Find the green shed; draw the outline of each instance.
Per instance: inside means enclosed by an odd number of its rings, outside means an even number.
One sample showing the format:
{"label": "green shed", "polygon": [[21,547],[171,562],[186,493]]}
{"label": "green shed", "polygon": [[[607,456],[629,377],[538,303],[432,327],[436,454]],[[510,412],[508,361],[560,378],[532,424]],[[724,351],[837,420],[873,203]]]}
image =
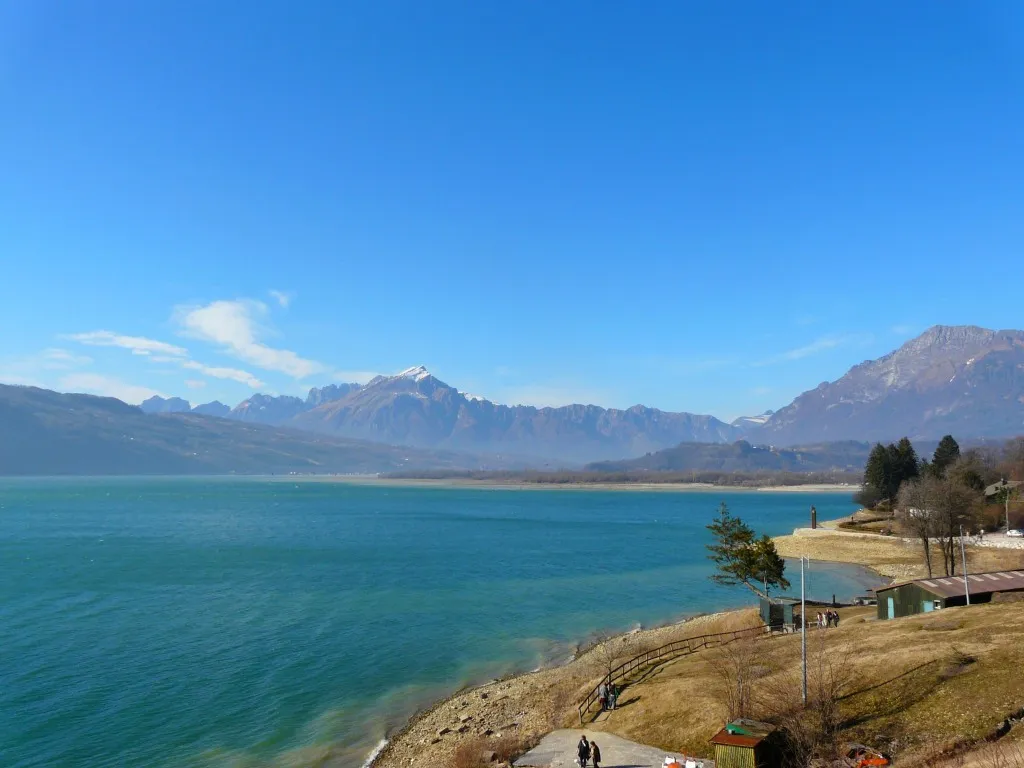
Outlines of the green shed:
{"label": "green shed", "polygon": [[774,768],[780,764],[780,733],[776,727],[770,724],[746,719],[736,719],[728,724],[710,740],[715,748],[715,760],[716,768]]}
{"label": "green shed", "polygon": [[1024,571],[1004,571],[931,578],[914,580],[877,589],[877,618],[882,619],[892,619],[967,604],[967,597],[969,593],[971,604],[990,602],[995,594],[1024,591]]}

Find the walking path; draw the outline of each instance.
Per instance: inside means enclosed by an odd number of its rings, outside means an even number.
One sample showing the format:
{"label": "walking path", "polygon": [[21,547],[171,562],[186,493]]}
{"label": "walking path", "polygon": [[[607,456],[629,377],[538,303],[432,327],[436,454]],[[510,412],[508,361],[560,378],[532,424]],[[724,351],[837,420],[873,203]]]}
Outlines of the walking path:
{"label": "walking path", "polygon": [[[539,745],[512,763],[517,768],[578,768],[576,757],[576,747],[581,735],[586,734],[587,738],[597,743],[602,754],[601,768],[662,768],[665,757],[670,755],[685,765],[685,756],[640,744],[603,731],[588,732],[584,729],[565,729],[551,732],[542,739]],[[703,763],[706,768],[714,768],[714,761],[705,759]]]}

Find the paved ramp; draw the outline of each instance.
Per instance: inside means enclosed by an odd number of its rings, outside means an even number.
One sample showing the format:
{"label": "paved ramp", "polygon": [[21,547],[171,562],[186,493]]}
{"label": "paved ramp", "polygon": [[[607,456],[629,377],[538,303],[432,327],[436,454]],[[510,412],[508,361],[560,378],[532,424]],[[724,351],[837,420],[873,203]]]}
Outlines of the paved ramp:
{"label": "paved ramp", "polygon": [[[636,743],[603,731],[589,732],[583,729],[553,731],[543,738],[538,746],[514,762],[515,768],[578,768],[576,757],[576,745],[583,734],[598,745],[602,754],[601,768],[662,768],[666,756],[671,755],[682,763],[685,759],[683,755]],[[714,761],[704,760],[704,768],[714,768]]]}

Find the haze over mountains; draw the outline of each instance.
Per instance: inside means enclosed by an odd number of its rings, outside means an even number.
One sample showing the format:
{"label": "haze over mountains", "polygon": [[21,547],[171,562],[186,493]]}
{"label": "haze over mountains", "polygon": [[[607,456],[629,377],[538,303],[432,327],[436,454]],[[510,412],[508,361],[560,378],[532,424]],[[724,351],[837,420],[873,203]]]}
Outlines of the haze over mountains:
{"label": "haze over mountains", "polygon": [[[726,423],[710,415],[668,412],[640,405],[623,410],[576,404],[553,408],[498,404],[457,390],[418,365],[393,376],[379,376],[365,385],[337,384],[311,389],[306,398],[257,394],[230,409],[219,402],[192,407],[183,399],[152,397],[132,412],[206,422],[243,422],[270,427],[285,427],[290,440],[312,441],[324,439],[407,446],[420,450],[417,460],[429,464],[432,451],[462,452],[446,454],[443,464],[483,465],[478,456],[522,457],[533,466],[638,459],[630,468],[701,468],[718,461],[741,468],[843,468],[855,463],[861,447],[766,454],[740,447],[721,454],[686,447],[695,444],[734,443],[742,438],[753,444],[780,447],[844,441],[890,440],[905,435],[915,439],[936,439],[949,432],[962,439],[1004,437],[1024,433],[1024,332],[993,331],[971,326],[936,326],[880,359],[859,364],[835,382],[821,384],[779,410]],[[26,403],[9,396],[3,424],[28,424],[16,412]],[[56,409],[46,419],[51,428],[61,419]],[[75,422],[75,434],[84,436],[85,423]]]}
{"label": "haze over mountains", "polygon": [[[116,399],[80,394],[63,394],[32,387],[0,385],[0,475],[125,474],[180,474],[371,473],[401,470],[411,467],[462,468],[480,463],[477,458],[440,451],[428,451],[324,436],[259,424],[250,424],[178,411],[150,414]],[[516,467],[516,463],[493,461],[481,466]]]}

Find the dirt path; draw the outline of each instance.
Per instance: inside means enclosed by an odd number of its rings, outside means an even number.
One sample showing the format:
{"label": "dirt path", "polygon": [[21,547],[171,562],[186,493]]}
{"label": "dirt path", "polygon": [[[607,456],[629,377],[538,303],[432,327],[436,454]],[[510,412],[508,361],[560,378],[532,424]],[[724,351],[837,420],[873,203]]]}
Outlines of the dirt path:
{"label": "dirt path", "polygon": [[[578,768],[576,746],[582,734],[597,743],[602,755],[601,768],[662,768],[665,757],[670,755],[685,765],[685,756],[634,742],[607,732],[591,733],[575,729],[564,729],[551,732],[542,739],[539,745],[513,763],[518,768]],[[714,768],[714,761],[703,760],[704,768]]]}

